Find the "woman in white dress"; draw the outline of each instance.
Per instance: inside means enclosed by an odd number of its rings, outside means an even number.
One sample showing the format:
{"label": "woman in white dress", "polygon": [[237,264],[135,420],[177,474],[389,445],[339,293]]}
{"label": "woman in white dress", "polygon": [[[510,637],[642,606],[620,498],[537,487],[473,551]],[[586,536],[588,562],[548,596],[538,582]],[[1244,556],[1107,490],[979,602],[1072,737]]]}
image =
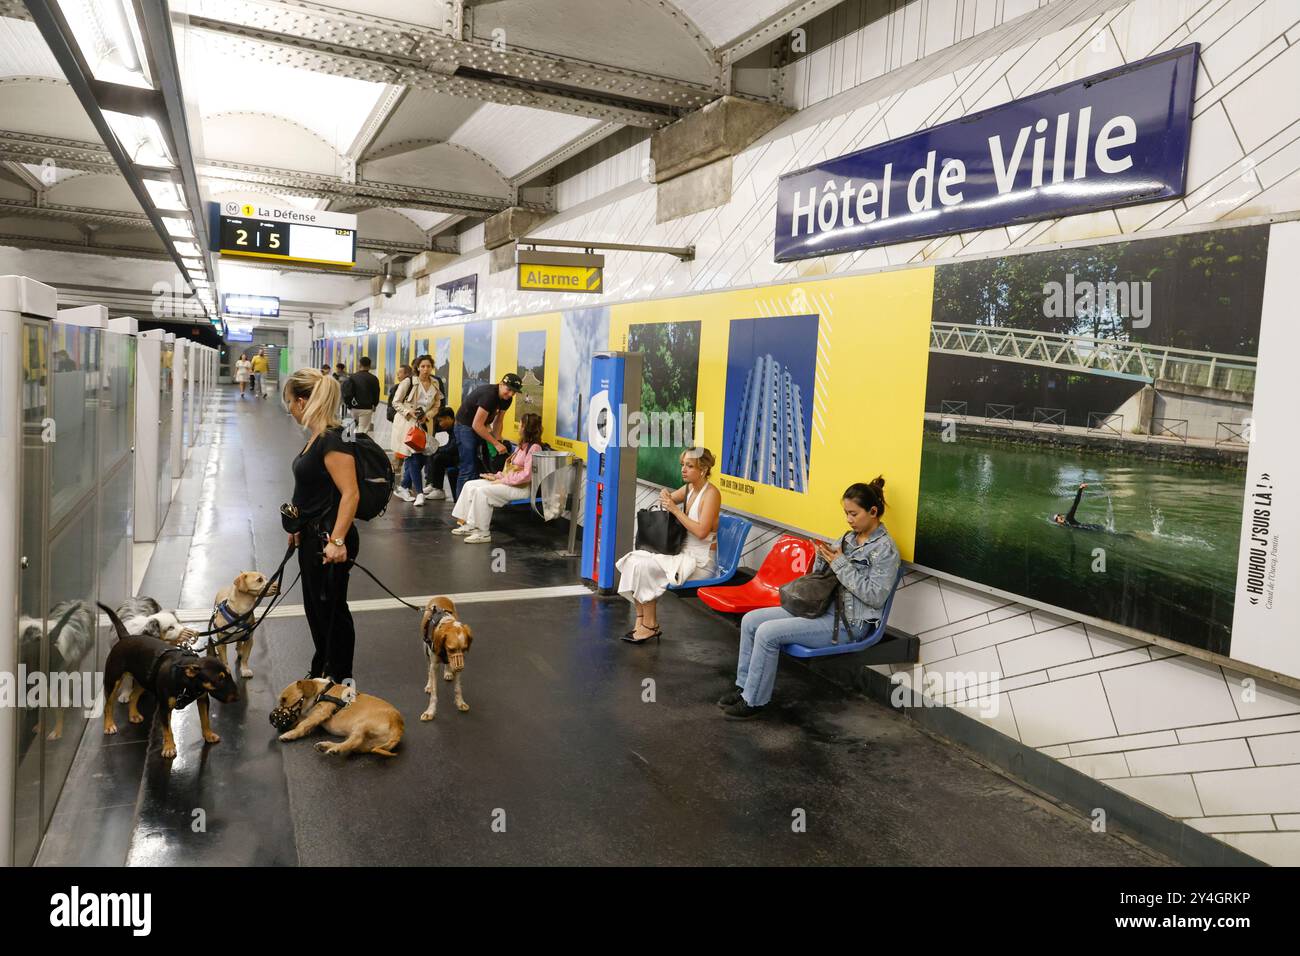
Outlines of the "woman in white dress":
{"label": "woman in white dress", "polygon": [[666,555],[637,549],[622,557],[615,565],[621,574],[618,593],[631,593],[636,609],[636,627],[622,638],[629,643],[641,643],[662,635],[657,620],[657,601],[671,584],[680,584],[689,579],[713,576],[716,569],[716,540],[721,502],[720,491],[708,480],[716,459],[706,447],[684,450],[680,458],[683,487],[673,492],[662,489],[659,501],[688,532],[680,554]]}
{"label": "woman in white dress", "polygon": [[252,364],[247,355],[248,354],[244,354],[237,360],[235,368],[235,380],[240,386],[240,398],[244,397],[251,373]]}

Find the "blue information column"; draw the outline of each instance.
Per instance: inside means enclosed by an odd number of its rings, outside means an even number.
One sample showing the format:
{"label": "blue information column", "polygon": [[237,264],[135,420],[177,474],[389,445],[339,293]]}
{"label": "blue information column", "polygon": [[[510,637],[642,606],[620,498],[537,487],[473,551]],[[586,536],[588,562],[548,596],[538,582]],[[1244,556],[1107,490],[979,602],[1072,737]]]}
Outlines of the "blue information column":
{"label": "blue information column", "polygon": [[593,355],[591,367],[591,397],[587,415],[587,472],[584,505],[582,576],[593,581],[602,593],[612,593],[616,584],[615,562],[633,547],[636,491],[637,447],[626,443],[628,432],[626,424],[629,415],[640,411],[642,376],[642,353],[609,352]]}

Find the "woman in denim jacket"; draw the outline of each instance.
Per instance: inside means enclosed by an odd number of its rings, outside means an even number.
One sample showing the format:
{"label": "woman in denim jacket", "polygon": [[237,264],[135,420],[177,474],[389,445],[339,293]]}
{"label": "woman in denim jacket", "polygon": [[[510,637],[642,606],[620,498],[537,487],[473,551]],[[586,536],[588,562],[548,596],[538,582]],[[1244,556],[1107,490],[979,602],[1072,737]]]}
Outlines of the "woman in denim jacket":
{"label": "woman in denim jacket", "polygon": [[[840,582],[843,611],[839,640],[859,641],[876,626],[895,583],[901,557],[881,519],[885,511],[884,478],[880,476],[868,484],[854,483],[844,492],[842,506],[851,531],[840,540],[840,551],[820,541],[814,571],[831,568]],[[835,601],[822,617],[814,619],[796,617],[778,606],[749,611],[742,619],[740,648],[735,687],[717,701],[729,719],[747,719],[758,715],[771,698],[782,646],[795,643],[811,647],[830,646],[835,632]]]}

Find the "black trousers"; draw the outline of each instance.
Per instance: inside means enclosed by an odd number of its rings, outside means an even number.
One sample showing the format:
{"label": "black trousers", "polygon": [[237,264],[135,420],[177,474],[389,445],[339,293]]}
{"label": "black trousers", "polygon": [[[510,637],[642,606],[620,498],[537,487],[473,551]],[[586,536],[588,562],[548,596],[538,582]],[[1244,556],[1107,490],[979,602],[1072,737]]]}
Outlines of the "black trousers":
{"label": "black trousers", "polygon": [[318,533],[306,530],[302,533],[298,550],[304,609],[315,649],[311,665],[311,676],[324,677],[340,682],[353,676],[353,662],[355,643],[355,627],[347,602],[347,596],[351,567],[359,551],[359,534],[354,523],[344,539],[349,561],[342,564],[322,564],[324,541]]}
{"label": "black trousers", "polygon": [[450,441],[446,445],[439,447],[433,455],[427,457],[425,466],[426,482],[438,489],[442,488],[446,477],[450,473],[452,481],[452,498],[457,495],[457,471],[459,467],[459,451],[454,442]]}

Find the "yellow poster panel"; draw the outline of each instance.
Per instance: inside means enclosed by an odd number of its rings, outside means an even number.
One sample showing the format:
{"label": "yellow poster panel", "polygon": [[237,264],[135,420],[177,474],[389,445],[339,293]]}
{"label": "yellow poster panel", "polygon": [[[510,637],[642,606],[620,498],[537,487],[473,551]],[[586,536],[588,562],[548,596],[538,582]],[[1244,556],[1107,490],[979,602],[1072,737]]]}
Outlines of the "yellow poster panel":
{"label": "yellow poster panel", "polygon": [[444,402],[454,410],[459,409],[463,368],[464,324],[416,327],[409,331],[409,344],[400,364],[404,363],[413,366],[416,358],[422,354],[430,354],[438,362],[438,343],[444,340],[448,342],[446,357],[447,364],[445,382],[448,394],[443,397]]}
{"label": "yellow poster panel", "polygon": [[[886,523],[905,560],[911,560],[915,541],[925,387],[934,269],[926,268],[612,306],[609,338],[611,348],[646,348],[647,395],[667,392],[689,372],[689,351],[698,342],[695,440],[709,448],[718,461],[714,474],[725,507],[834,541],[846,530],[840,496],[850,484],[885,476]],[[670,337],[634,327],[686,322]],[[655,357],[654,348],[678,350],[680,354]],[[665,467],[662,482],[677,481]],[[653,461],[653,449],[641,449]]]}
{"label": "yellow poster panel", "polygon": [[542,416],[544,440],[551,444],[555,440],[561,317],[558,312],[495,321],[495,347],[493,366],[498,382],[506,372],[522,369],[523,391],[515,397],[503,434],[514,440],[519,420],[528,411],[538,411]]}

